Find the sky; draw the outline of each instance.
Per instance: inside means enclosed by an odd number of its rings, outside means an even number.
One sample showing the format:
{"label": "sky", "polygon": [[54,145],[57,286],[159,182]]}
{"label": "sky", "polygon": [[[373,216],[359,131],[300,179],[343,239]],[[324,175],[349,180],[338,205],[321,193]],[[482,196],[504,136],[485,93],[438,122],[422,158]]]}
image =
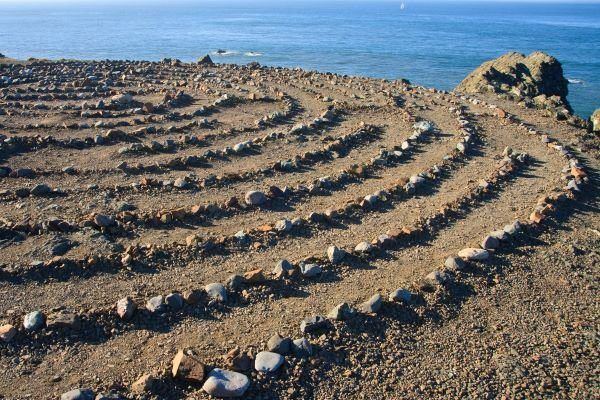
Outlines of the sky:
{"label": "sky", "polygon": [[[103,3],[115,3],[119,4],[134,3],[146,3],[150,2],[157,3],[172,3],[173,0],[0,0],[0,4],[10,4],[14,5],[23,4],[54,4],[77,3],[90,3],[94,4]],[[510,0],[357,0],[363,2],[376,1],[399,2],[414,3],[418,2],[423,3],[446,2],[473,2],[477,3],[494,2],[518,2],[541,3],[583,4],[600,3],[600,0]],[[295,3],[325,1],[334,2],[332,1],[343,2],[348,0],[283,0],[284,2]],[[274,1],[280,4],[282,0],[245,0],[244,3],[248,3],[257,2],[262,3]],[[233,3],[240,2],[240,0],[208,0],[208,2]],[[199,3],[207,2],[206,0],[183,0],[183,1]]]}

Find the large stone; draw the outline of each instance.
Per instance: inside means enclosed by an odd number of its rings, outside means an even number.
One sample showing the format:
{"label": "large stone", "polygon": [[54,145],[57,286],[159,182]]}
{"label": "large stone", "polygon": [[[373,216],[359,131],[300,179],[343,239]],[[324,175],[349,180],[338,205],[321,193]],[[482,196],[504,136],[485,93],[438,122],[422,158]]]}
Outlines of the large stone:
{"label": "large stone", "polygon": [[61,312],[48,316],[47,324],[48,328],[55,329],[66,329],[79,330],[81,327],[81,322],[80,317],[76,314],[66,311],[61,311]]}
{"label": "large stone", "polygon": [[518,96],[527,96],[531,98],[543,96],[547,99],[555,95],[565,107],[570,110],[569,104],[567,100],[568,90],[568,82],[563,75],[563,70],[560,62],[553,57],[541,52],[535,52],[527,56],[514,52],[510,52],[496,59],[484,63],[465,78],[456,88],[456,92],[471,93],[479,93],[490,92],[514,94]]}
{"label": "large stone", "polygon": [[288,261],[284,259],[278,262],[275,267],[272,273],[276,278],[282,278],[290,276],[295,272],[294,266]]}
{"label": "large stone", "polygon": [[445,260],[444,265],[446,268],[452,271],[458,271],[463,270],[466,266],[466,265],[463,259],[459,257],[450,256]]}
{"label": "large stone", "polygon": [[165,303],[171,308],[177,310],[182,308],[184,304],[183,296],[179,293],[173,292],[175,293],[171,293],[165,297]]}
{"label": "large stone", "polygon": [[115,220],[111,217],[103,214],[97,214],[94,218],[94,222],[97,226],[102,227],[109,227],[115,224]]}
{"label": "large stone", "polygon": [[202,387],[202,389],[210,395],[216,397],[242,397],[250,385],[250,381],[246,375],[236,372],[215,368],[209,373],[208,378]]}
{"label": "large stone", "polygon": [[268,199],[264,193],[259,191],[250,191],[245,194],[245,198],[244,199],[247,205],[258,206],[264,204]]}
{"label": "large stone", "polygon": [[121,319],[125,320],[129,320],[133,315],[136,309],[136,305],[131,298],[127,297],[119,300],[116,305],[116,309],[117,313]]}
{"label": "large stone", "polygon": [[500,241],[495,237],[491,235],[489,235],[484,238],[481,243],[481,246],[483,249],[490,250],[498,248],[500,244]]}
{"label": "large stone", "polygon": [[173,359],[172,364],[172,374],[174,378],[190,382],[196,384],[200,384],[204,381],[205,375],[205,366],[199,358],[191,354],[187,354],[182,350],[180,350]]}
{"label": "large stone", "polygon": [[458,251],[458,256],[466,260],[479,261],[485,260],[489,258],[489,253],[486,249],[472,248],[466,248]]}
{"label": "large stone", "polygon": [[361,254],[365,254],[369,253],[373,250],[373,246],[370,243],[366,242],[361,242],[355,247],[354,251],[357,253]]}
{"label": "large stone", "polygon": [[212,65],[214,64],[210,56],[208,54],[202,57],[198,60],[198,64],[203,65]]}
{"label": "large stone", "polygon": [[35,331],[42,328],[44,326],[45,320],[44,314],[40,311],[34,311],[25,315],[23,322],[23,326],[26,330],[31,331]]}
{"label": "large stone", "polygon": [[255,367],[256,371],[263,372],[274,372],[282,365],[284,361],[284,357],[278,353],[265,351],[261,351],[256,355],[255,360]]}
{"label": "large stone", "polygon": [[91,389],[83,388],[78,388],[64,393],[61,395],[60,400],[94,400],[94,393]]}
{"label": "large stone", "polygon": [[205,286],[205,290],[209,298],[216,301],[221,302],[227,302],[227,291],[225,287],[220,283],[212,283]]}

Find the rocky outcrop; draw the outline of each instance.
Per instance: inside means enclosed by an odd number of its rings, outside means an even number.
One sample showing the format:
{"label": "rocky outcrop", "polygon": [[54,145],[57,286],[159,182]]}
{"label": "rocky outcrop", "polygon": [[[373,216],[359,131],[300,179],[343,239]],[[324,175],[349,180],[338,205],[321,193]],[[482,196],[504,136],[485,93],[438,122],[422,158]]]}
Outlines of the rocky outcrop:
{"label": "rocky outcrop", "polygon": [[561,119],[567,119],[572,111],[567,99],[568,91],[568,81],[564,78],[561,63],[555,58],[542,52],[535,52],[527,56],[512,51],[496,59],[484,63],[465,78],[456,88],[456,92],[471,93],[498,93],[505,94],[520,102],[524,102],[527,106],[550,110],[553,115]]}
{"label": "rocky outcrop", "polygon": [[595,132],[600,132],[600,109],[596,109],[590,118],[591,131]]}

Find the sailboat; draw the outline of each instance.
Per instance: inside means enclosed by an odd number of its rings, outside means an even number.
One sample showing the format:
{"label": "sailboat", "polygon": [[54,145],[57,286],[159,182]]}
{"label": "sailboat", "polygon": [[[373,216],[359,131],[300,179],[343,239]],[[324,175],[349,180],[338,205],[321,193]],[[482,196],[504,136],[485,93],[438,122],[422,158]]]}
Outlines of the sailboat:
{"label": "sailboat", "polygon": [[403,10],[405,9],[405,4],[403,1],[400,6],[400,9]]}

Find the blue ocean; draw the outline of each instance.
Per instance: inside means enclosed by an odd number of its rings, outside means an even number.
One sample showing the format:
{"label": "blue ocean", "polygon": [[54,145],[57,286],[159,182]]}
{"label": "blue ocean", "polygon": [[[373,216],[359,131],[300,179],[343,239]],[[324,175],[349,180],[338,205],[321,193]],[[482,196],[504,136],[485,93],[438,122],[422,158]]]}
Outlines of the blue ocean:
{"label": "blue ocean", "polygon": [[209,52],[217,63],[242,63],[257,61],[262,64],[294,67],[394,79],[405,78],[416,83],[450,90],[466,75],[481,63],[511,50],[527,53],[537,50],[546,51],[559,59],[571,84],[569,98],[577,114],[588,117],[600,104],[600,4],[544,3],[477,1],[466,2],[450,1],[388,0],[338,1],[332,0],[266,1],[238,0],[206,1],[142,1],[122,0],[113,2],[74,0],[59,4],[48,0],[38,4],[15,0],[11,3],[0,0],[0,52],[15,58],[143,59],[154,60],[169,57],[192,61]]}

